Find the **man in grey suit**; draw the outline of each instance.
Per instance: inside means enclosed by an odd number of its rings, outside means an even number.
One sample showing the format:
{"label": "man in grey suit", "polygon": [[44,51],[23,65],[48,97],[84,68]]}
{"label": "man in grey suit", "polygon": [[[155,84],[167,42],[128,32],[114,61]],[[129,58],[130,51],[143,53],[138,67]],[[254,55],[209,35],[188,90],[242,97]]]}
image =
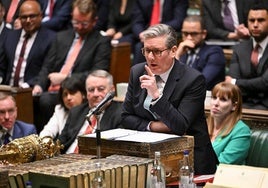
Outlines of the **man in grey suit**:
{"label": "man in grey suit", "polygon": [[[229,70],[228,76],[226,76],[226,81],[238,85],[242,92],[243,102],[243,107],[246,108],[263,109],[268,110],[268,3],[264,4],[260,3],[253,6],[250,10],[248,16],[248,27],[252,37],[250,40],[244,41],[234,47]],[[257,56],[256,63],[253,57],[253,53],[256,46],[258,47],[257,52]]]}
{"label": "man in grey suit", "polygon": [[130,77],[128,88],[123,106],[122,121],[122,125],[126,128],[143,131],[147,131],[167,133],[171,133],[179,135],[190,135],[194,136],[194,162],[195,174],[213,174],[216,170],[217,158],[212,147],[208,133],[204,109],[204,102],[206,91],[206,85],[204,76],[198,71],[182,63],[175,59],[177,47],[177,35],[175,30],[171,27],[164,24],[160,24],[150,27],[144,31],[144,47],[142,51],[146,59],[146,63],[141,63],[132,67]]}
{"label": "man in grey suit", "polygon": [[[35,125],[41,128],[37,130],[42,130],[43,127],[52,115],[56,104],[57,104],[57,95],[60,83],[68,76],[75,74],[85,79],[89,72],[96,69],[109,70],[111,48],[110,43],[110,39],[101,35],[98,31],[94,29],[97,20],[96,13],[96,6],[92,0],[76,0],[73,5],[72,16],[72,20],[73,28],[58,33],[56,39],[49,50],[47,60],[42,68],[32,91],[33,95],[41,95],[39,101],[38,105],[35,106],[36,112],[41,111],[35,117]],[[68,68],[70,68],[67,72],[63,70],[70,58],[73,58],[73,64]],[[80,42],[80,50],[75,58],[73,54],[77,42]]]}
{"label": "man in grey suit", "polygon": [[[86,116],[92,108],[97,106],[104,98],[108,92],[114,92],[115,88],[113,82],[113,76],[106,71],[102,70],[96,70],[89,74],[86,80],[86,87],[88,103],[83,104],[76,107],[70,110],[69,115],[64,128],[62,132],[59,136],[59,140],[64,146],[62,153],[70,153],[77,152],[76,147],[77,149],[78,136],[85,134],[87,127],[89,123],[86,118]],[[100,131],[111,129],[119,128],[121,121],[121,114],[122,110],[121,105],[123,105],[119,102],[112,101],[112,102],[106,104],[104,111],[100,117]],[[96,125],[91,125],[92,129],[91,133],[95,133]]]}

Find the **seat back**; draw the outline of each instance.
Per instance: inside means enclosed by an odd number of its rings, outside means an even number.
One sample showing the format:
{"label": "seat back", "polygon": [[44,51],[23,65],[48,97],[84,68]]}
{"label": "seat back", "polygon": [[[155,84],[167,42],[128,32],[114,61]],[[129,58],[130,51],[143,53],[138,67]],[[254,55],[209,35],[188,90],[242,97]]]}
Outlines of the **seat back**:
{"label": "seat back", "polygon": [[251,142],[249,151],[248,156],[246,160],[246,165],[260,167],[268,167],[268,131],[267,129],[261,130],[256,130],[252,129],[251,138]]}

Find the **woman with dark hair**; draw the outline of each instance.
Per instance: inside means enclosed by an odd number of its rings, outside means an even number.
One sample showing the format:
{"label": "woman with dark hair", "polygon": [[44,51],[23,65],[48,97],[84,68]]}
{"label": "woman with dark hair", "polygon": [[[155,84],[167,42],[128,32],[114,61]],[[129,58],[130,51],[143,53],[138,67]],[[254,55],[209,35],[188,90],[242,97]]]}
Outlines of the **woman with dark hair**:
{"label": "woman with dark hair", "polygon": [[250,145],[250,130],[248,126],[241,120],[242,114],[242,98],[240,90],[237,86],[230,83],[225,82],[221,82],[214,86],[211,94],[210,115],[208,119],[208,128],[211,141],[212,145],[220,163],[231,164],[244,164],[247,156]]}
{"label": "woman with dark hair", "polygon": [[55,108],[53,116],[50,118],[49,122],[45,125],[43,129],[40,133],[40,137],[49,136],[53,138],[54,140],[60,134],[64,127],[67,119],[69,111],[71,108],[81,104],[86,101],[86,96],[85,83],[80,79],[77,77],[73,76],[71,77],[67,77],[61,84],[59,92],[59,103]]}

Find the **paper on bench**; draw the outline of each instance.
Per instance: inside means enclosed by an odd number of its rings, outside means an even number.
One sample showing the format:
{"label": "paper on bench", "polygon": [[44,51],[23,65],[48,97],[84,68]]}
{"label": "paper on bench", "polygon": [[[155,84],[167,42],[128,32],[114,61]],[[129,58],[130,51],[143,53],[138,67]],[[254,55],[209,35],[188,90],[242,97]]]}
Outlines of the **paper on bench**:
{"label": "paper on bench", "polygon": [[[115,129],[104,131],[101,132],[101,137],[102,139],[126,141],[140,142],[151,143],[165,140],[173,138],[177,138],[179,137],[178,135],[170,134],[158,133],[146,131],[140,131],[125,129],[117,128],[119,129]],[[96,137],[96,133],[87,135],[85,136],[89,137]]]}

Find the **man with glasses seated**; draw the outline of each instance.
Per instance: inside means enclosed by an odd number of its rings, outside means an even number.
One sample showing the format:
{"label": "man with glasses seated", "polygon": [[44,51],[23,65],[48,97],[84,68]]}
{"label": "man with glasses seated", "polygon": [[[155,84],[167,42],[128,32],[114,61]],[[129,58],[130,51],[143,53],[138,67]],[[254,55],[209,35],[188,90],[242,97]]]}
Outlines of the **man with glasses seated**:
{"label": "man with glasses seated", "polygon": [[190,16],[186,17],[183,23],[182,28],[182,41],[179,45],[176,54],[176,58],[185,64],[201,72],[205,76],[206,80],[206,86],[207,90],[210,90],[218,83],[225,80],[225,57],[222,48],[218,46],[214,45],[205,45],[205,39],[207,35],[207,31],[204,27],[204,23],[203,22],[202,17],[194,15],[195,16]]}
{"label": "man with glasses seated", "polygon": [[20,121],[16,120],[17,116],[17,109],[16,102],[14,98],[14,97],[9,94],[1,92],[0,93],[0,146],[3,145],[7,144],[14,139],[24,137],[32,134],[36,134],[36,130],[34,126],[35,125],[30,124]]}
{"label": "man with glasses seated", "polygon": [[46,57],[53,40],[55,39],[56,33],[41,26],[42,15],[40,6],[37,1],[26,1],[22,3],[19,12],[19,18],[23,29],[15,30],[6,30],[5,37],[1,39],[0,58],[0,82],[1,84],[24,88],[33,87],[34,81],[38,75],[41,69]]}
{"label": "man with glasses seated", "polygon": [[196,70],[189,67],[175,59],[177,48],[177,35],[175,30],[170,26],[163,24],[159,24],[150,27],[143,32],[144,42],[144,46],[142,52],[146,59],[146,62],[132,66],[125,100],[123,104],[122,123],[123,127],[141,131],[147,131],[176,134],[182,136],[184,134],[194,136],[194,170],[196,175],[207,174],[214,174],[216,170],[217,158],[212,147],[208,133],[204,109],[204,102],[206,91],[205,79],[203,75]]}
{"label": "man with glasses seated", "polygon": [[35,123],[41,130],[53,114],[54,108],[57,103],[57,96],[60,84],[66,77],[75,74],[79,75],[84,80],[90,71],[98,69],[109,70],[110,58],[111,51],[110,40],[108,37],[103,37],[98,31],[94,29],[97,20],[96,13],[96,6],[92,0],[77,0],[73,2],[72,17],[72,22],[73,28],[57,33],[57,36],[51,47],[44,65],[41,70],[34,87],[32,91],[33,95],[40,95],[39,102],[35,102]]}

